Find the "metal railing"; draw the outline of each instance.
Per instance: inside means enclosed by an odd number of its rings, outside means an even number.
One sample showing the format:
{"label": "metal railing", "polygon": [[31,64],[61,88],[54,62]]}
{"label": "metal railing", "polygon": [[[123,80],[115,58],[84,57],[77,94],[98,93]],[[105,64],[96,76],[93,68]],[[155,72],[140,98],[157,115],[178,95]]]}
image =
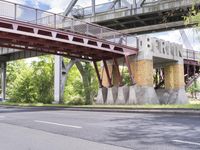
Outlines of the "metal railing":
{"label": "metal railing", "polygon": [[[105,13],[114,12],[118,10],[124,11],[124,9],[129,10],[135,9],[139,9],[142,7],[138,5],[138,1],[140,0],[136,0],[136,3],[135,1],[127,0],[130,4],[129,6],[126,4],[121,3],[121,6],[117,5],[117,2],[112,8],[108,9],[110,5],[111,7],[113,3],[114,5],[114,1],[113,1],[106,3],[100,4],[95,6],[95,14],[100,14]],[[143,4],[142,5],[143,8],[148,8],[153,6],[157,7],[157,5],[166,5],[164,4],[175,2],[179,2],[180,4],[184,2],[184,4],[187,5],[191,3],[191,2],[181,0],[145,0]],[[89,7],[84,7],[74,8],[75,11],[72,10],[72,15],[79,17],[83,17],[81,18],[87,17],[91,17],[92,15],[92,6],[87,6]],[[180,1],[184,1],[182,2]]]}
{"label": "metal railing", "polygon": [[[117,10],[119,9],[128,8],[126,5],[121,4],[121,6],[120,6],[114,3],[116,2],[113,1],[111,2],[104,3],[96,5],[95,6],[95,14],[104,13]],[[87,16],[91,16],[92,14],[92,6],[87,6],[89,7],[77,8],[72,9],[72,15],[76,16],[76,12],[80,12],[82,13],[81,16],[83,17]]]}
{"label": "metal railing", "polygon": [[200,52],[198,51],[186,49],[184,49],[183,53],[183,57],[184,59],[193,60],[200,61]]}
{"label": "metal railing", "polygon": [[133,38],[132,37],[131,35],[125,34],[115,30],[95,24],[90,23],[73,18],[68,17],[58,14],[53,13],[46,11],[30,7],[19,4],[14,3],[2,0],[0,2],[0,17],[6,18],[13,19],[18,21],[27,22],[31,24],[35,24],[39,25],[53,28],[63,30],[65,30],[82,34],[91,36],[113,42],[123,45],[128,45],[127,41],[129,37]]}

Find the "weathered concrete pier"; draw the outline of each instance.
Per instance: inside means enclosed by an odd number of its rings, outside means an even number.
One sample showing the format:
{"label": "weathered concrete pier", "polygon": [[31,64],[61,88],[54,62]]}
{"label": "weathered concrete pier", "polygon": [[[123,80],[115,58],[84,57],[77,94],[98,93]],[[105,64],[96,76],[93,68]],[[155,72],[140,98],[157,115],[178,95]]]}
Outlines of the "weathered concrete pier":
{"label": "weathered concrete pier", "polygon": [[[102,79],[103,79],[102,83],[104,86],[104,88],[100,88],[97,98],[97,103],[100,104],[106,103],[104,104],[184,104],[188,102],[185,90],[184,71],[184,63],[185,55],[187,51],[182,45],[146,36],[138,36],[138,48],[139,50],[138,55],[133,56],[129,58],[130,63],[131,71],[134,77],[136,84],[128,87],[123,85],[120,85],[118,81],[120,77],[116,74],[116,70],[113,64],[111,62],[108,66],[109,73],[112,78],[112,87],[110,86],[108,77],[107,77],[105,69],[101,69],[104,71]],[[160,89],[155,89],[154,82],[154,74],[155,70],[160,68],[164,69],[163,70],[164,78],[164,88]],[[197,51],[196,55],[199,57],[199,53]]]}

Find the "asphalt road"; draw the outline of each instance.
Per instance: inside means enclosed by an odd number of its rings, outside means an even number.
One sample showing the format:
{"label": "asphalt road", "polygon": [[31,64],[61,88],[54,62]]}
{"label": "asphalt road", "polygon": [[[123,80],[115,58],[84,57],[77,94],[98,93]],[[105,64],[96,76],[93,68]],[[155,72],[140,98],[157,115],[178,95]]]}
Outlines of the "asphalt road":
{"label": "asphalt road", "polygon": [[0,150],[131,150],[129,149],[139,150],[200,150],[200,116],[184,115],[163,114],[121,113],[101,112],[54,110],[30,109],[24,109],[0,107]]}

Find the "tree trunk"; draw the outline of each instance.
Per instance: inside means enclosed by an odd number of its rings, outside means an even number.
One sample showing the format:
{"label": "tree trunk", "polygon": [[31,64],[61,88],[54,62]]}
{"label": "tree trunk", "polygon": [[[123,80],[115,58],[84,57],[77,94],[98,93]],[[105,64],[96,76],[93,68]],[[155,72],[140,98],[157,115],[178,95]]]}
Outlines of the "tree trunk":
{"label": "tree trunk", "polygon": [[92,104],[91,93],[91,89],[90,91],[91,85],[91,80],[90,69],[89,71],[88,67],[90,64],[86,62],[85,66],[82,65],[81,62],[77,61],[76,64],[77,67],[82,77],[84,89],[85,97],[85,104],[87,105]]}

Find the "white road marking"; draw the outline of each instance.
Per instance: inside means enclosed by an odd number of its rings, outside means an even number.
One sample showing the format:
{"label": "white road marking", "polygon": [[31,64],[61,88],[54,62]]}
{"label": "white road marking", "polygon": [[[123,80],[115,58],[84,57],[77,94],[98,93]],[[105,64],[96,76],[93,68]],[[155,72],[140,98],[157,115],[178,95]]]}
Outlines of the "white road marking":
{"label": "white road marking", "polygon": [[200,146],[200,143],[192,142],[188,141],[176,140],[171,140],[174,142],[187,144],[196,145]]}
{"label": "white road marking", "polygon": [[66,127],[75,128],[80,129],[83,127],[79,126],[69,125],[63,124],[52,122],[44,121],[38,120],[34,120],[35,122],[47,124],[56,125]]}

